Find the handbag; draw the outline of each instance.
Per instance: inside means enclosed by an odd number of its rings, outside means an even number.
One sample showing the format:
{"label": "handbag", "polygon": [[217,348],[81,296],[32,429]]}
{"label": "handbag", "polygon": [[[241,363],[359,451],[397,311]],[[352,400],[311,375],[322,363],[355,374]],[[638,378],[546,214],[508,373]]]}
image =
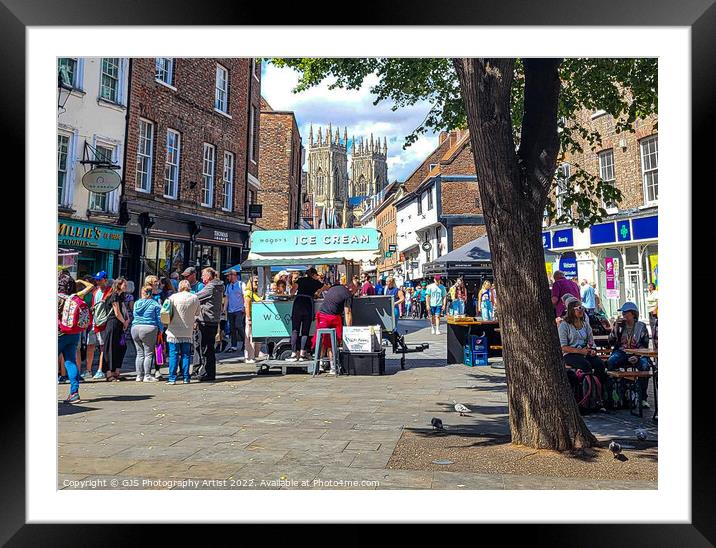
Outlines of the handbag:
{"label": "handbag", "polygon": [[160,330],[157,336],[157,343],[155,347],[155,351],[156,365],[159,366],[164,365],[163,336]]}

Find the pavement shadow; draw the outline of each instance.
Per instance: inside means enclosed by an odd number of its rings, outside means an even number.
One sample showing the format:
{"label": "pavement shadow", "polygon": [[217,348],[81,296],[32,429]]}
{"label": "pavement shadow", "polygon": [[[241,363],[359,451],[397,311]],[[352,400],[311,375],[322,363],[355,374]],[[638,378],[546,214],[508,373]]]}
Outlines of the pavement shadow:
{"label": "pavement shadow", "polygon": [[[428,438],[439,437],[445,438],[450,437],[471,438],[475,438],[479,440],[469,445],[472,447],[481,447],[503,445],[511,443],[511,436],[508,434],[502,434],[491,432],[485,432],[484,425],[477,424],[473,426],[447,427],[443,430],[438,430],[427,428],[406,428],[406,430],[420,437]],[[462,445],[453,447],[465,447],[464,443]],[[445,446],[449,448],[454,446]]]}
{"label": "pavement shadow", "polygon": [[77,404],[67,404],[59,401],[58,406],[58,415],[59,417],[77,414],[90,411],[94,411],[97,409],[82,406]]}
{"label": "pavement shadow", "polygon": [[147,400],[155,397],[152,395],[118,395],[116,396],[110,396],[95,398],[86,398],[82,399],[82,403],[94,403],[106,401],[127,402]]}

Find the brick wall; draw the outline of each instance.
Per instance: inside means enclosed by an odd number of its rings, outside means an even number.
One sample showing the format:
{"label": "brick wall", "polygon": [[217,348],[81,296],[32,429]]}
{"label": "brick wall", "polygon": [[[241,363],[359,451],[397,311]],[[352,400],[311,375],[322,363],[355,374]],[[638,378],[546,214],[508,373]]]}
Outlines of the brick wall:
{"label": "brick wall", "polygon": [[[245,221],[244,212],[247,163],[248,89],[251,78],[252,93],[251,102],[258,107],[260,99],[260,79],[251,74],[251,60],[231,58],[179,58],[174,60],[174,90],[155,81],[155,58],[132,59],[126,165],[124,192],[127,198],[153,201],[166,207],[225,220]],[[140,117],[154,123],[152,166],[152,186],[149,194],[137,190],[136,166]],[[166,156],[166,137],[168,127],[181,134],[178,200],[164,198],[164,172]],[[204,143],[215,145],[215,166],[213,208],[201,206]],[[228,116],[215,111],[214,106],[217,63],[229,70]],[[223,211],[223,176],[225,151],[235,153],[233,204],[231,213]],[[249,161],[248,172],[258,178],[258,166]]]}
{"label": "brick wall", "polygon": [[383,209],[378,212],[376,216],[376,227],[382,234],[380,249],[381,257],[378,268],[380,272],[391,270],[399,261],[399,253],[396,251],[391,257],[385,257],[385,252],[389,250],[389,245],[394,243],[397,247],[397,223],[396,219],[397,211],[394,205],[395,197],[394,195],[388,198],[388,205],[383,206]]}
{"label": "brick wall", "polygon": [[468,243],[473,240],[486,234],[486,228],[483,224],[478,226],[456,226],[452,228],[453,232],[453,241],[452,250],[456,249]]}
{"label": "brick wall", "polygon": [[300,205],[298,190],[301,176],[301,139],[293,112],[262,111],[261,116],[259,178],[262,184],[257,196],[257,202],[263,205],[263,218],[255,220],[259,228],[277,230],[294,228]]}
{"label": "brick wall", "polygon": [[[623,197],[618,209],[629,209],[645,205],[643,179],[641,164],[641,148],[640,141],[646,137],[657,134],[655,124],[657,120],[656,116],[638,120],[635,124],[635,133],[623,132],[618,135],[615,131],[615,120],[611,115],[606,114],[592,118],[592,111],[583,111],[576,117],[582,125],[590,130],[600,132],[602,139],[601,146],[597,145],[593,151],[588,143],[582,141],[583,153],[571,154],[566,155],[565,161],[575,166],[579,165],[588,172],[599,177],[599,153],[610,149],[613,151],[615,176],[617,188],[622,192]],[[618,145],[621,140],[625,141],[625,148]],[[573,166],[572,173],[576,170]]]}

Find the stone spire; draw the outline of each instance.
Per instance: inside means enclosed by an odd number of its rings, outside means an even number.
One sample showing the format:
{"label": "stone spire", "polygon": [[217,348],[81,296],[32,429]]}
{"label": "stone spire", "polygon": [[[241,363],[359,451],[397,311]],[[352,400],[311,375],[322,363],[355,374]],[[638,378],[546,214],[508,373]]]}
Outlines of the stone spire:
{"label": "stone spire", "polygon": [[328,131],[326,137],[326,144],[330,145],[331,144],[332,134],[332,125],[330,122],[329,125]]}
{"label": "stone spire", "polygon": [[352,151],[352,155],[355,155],[356,149],[355,137],[353,134],[352,139],[352,145],[351,149]]}
{"label": "stone spire", "polygon": [[310,146],[313,146],[313,128],[311,123],[310,127],[309,138]]}
{"label": "stone spire", "polygon": [[322,129],[320,126],[318,129],[318,146],[320,146],[323,144],[322,141]]}
{"label": "stone spire", "polygon": [[373,132],[372,134],[371,132],[370,145],[370,152],[373,152],[374,148]]}
{"label": "stone spire", "polygon": [[347,150],[347,145],[348,141],[347,136],[347,128],[348,127],[344,126],[344,132],[343,145]]}
{"label": "stone spire", "polygon": [[387,140],[385,136],[384,137],[383,149],[383,153],[386,157],[387,155]]}

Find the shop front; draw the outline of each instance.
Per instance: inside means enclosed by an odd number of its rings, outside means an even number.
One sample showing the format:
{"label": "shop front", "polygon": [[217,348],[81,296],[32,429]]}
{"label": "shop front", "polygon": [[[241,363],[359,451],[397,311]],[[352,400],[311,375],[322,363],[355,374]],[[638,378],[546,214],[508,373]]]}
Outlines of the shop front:
{"label": "shop front", "polygon": [[83,277],[104,270],[111,278],[117,274],[117,258],[123,244],[124,229],[119,227],[68,219],[59,218],[58,226],[58,266],[69,269],[74,277]]}
{"label": "shop front", "polygon": [[250,226],[239,223],[226,223],[219,220],[201,218],[185,214],[161,212],[135,211],[130,210],[126,231],[127,235],[126,242],[122,254],[122,274],[136,283],[148,275],[169,276],[175,272],[180,274],[189,266],[195,267],[198,271],[209,266],[220,272],[240,262],[245,256]]}

